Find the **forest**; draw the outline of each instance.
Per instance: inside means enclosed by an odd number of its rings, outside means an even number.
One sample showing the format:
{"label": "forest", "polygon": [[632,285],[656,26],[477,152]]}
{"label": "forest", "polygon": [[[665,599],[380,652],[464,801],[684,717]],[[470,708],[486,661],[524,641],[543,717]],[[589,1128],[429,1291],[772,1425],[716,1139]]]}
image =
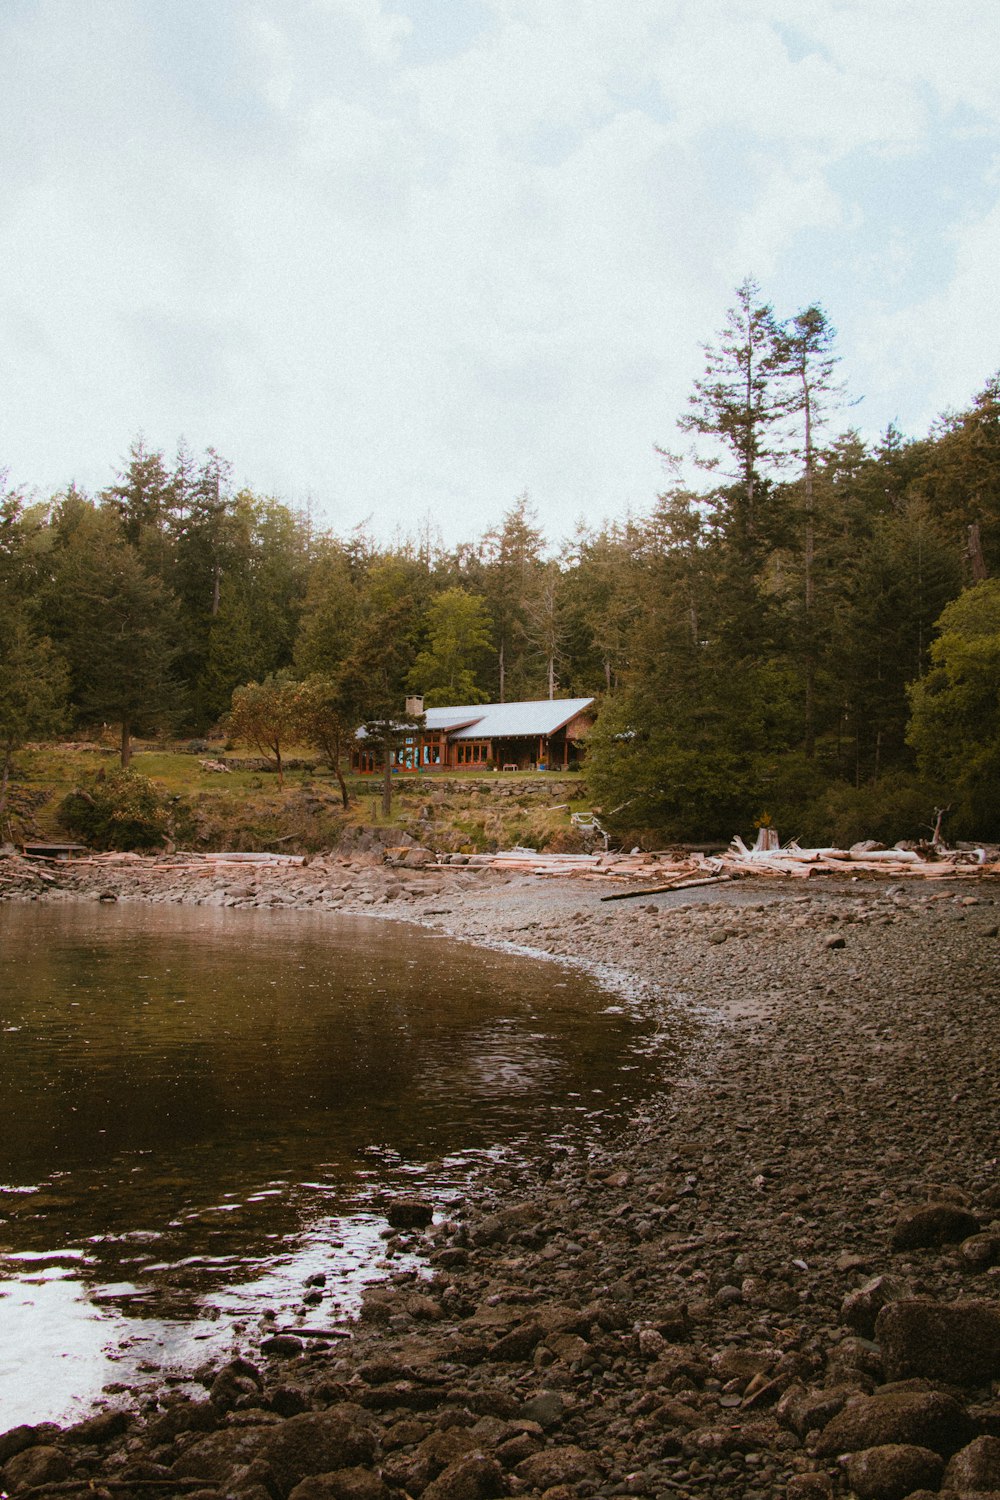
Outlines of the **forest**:
{"label": "forest", "polygon": [[390,717],[414,691],[430,705],[596,694],[602,707],[586,758],[589,793],[620,837],[705,841],[762,823],[817,843],[924,836],[941,808],[946,838],[1000,838],[1000,373],[964,409],[943,413],[926,435],[909,438],[892,428],[867,445],[850,424],[852,399],[839,383],[835,330],[819,304],[781,319],[751,279],[737,289],[663,459],[665,485],[646,513],[618,516],[559,540],[545,535],[543,502],[511,497],[491,530],[448,549],[427,525],[420,536],[379,539],[364,525],[342,536],[315,528],[309,514],[232,482],[230,463],[212,449],[197,457],[181,444],[172,458],[137,438],[110,487],[91,496],[72,484],[50,497],[0,483],[0,748],[4,791],[26,743],[115,724],[125,765],[135,736],[200,737],[245,721],[257,702],[283,703],[300,734],[339,753],[358,725]]}

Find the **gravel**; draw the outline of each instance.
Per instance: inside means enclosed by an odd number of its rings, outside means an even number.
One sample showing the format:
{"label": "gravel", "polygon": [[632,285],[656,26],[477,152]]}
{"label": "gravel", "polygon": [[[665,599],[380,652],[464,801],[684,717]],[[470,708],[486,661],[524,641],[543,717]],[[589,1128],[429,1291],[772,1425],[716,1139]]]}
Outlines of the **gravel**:
{"label": "gravel", "polygon": [[166,861],[55,869],[46,888],[0,861],[0,891],[9,899],[179,901],[238,906],[288,905],[414,920],[466,940],[523,947],[608,976],[682,1033],[685,1064],[619,1133],[516,1167],[499,1163],[471,1182],[461,1209],[446,1218],[409,1201],[387,1243],[423,1254],[428,1273],[401,1272],[372,1288],[349,1340],[298,1340],[249,1348],[230,1366],[203,1371],[204,1399],[171,1392],[83,1436],[47,1425],[0,1435],[3,1486],[13,1497],[38,1484],[162,1484],[161,1492],[277,1500],[485,1499],[495,1495],[788,1497],[904,1494],[912,1471],[925,1491],[944,1475],[992,1474],[1000,1431],[1000,1046],[996,877],[945,882],[756,881],[605,904],[605,884],[446,870],[394,871],[361,859],[237,872],[169,871]]}

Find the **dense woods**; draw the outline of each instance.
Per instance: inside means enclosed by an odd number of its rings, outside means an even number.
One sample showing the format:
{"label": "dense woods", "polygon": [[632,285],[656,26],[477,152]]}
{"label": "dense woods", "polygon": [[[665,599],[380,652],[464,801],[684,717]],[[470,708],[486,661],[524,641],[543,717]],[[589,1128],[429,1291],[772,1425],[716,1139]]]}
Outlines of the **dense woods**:
{"label": "dense woods", "polygon": [[543,499],[513,498],[491,531],[451,549],[427,535],[385,543],[362,528],[336,536],[276,499],[233,487],[230,466],[217,452],[165,454],[137,439],[109,489],[89,496],[73,485],[48,498],[5,486],[0,491],[0,740],[4,791],[18,746],[33,738],[103,723],[116,725],[125,765],[134,734],[204,735],[233,712],[245,719],[262,699],[297,703],[297,720],[333,763],[356,725],[398,712],[408,691],[422,693],[429,704],[597,694],[603,703],[587,766],[592,795],[621,834],[646,831],[664,840],[714,838],[763,821],[816,842],[918,834],[947,805],[946,835],[1000,835],[1000,423],[1000,375],[921,438],[890,431],[869,447],[850,426],[850,399],[837,383],[835,333],[818,305],[782,321],[747,280],[705,355],[705,370],[676,426],[685,452],[663,447],[665,486],[647,513],[617,517],[561,541],[545,534]]}

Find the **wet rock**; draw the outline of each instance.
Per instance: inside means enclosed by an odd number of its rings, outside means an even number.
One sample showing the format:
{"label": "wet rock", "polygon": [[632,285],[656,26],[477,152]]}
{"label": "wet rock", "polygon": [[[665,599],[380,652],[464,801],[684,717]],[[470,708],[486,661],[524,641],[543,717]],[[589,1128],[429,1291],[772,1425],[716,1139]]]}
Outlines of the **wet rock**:
{"label": "wet rock", "polygon": [[954,1202],[945,1201],[915,1205],[904,1210],[897,1220],[891,1235],[891,1246],[896,1251],[939,1246],[950,1243],[958,1243],[977,1233],[980,1227],[975,1215]]}
{"label": "wet rock", "polygon": [[304,1341],[292,1334],[283,1333],[270,1336],[261,1340],[260,1349],[263,1354],[270,1356],[287,1358],[300,1355],[304,1348]]}
{"label": "wet rock", "polygon": [[942,1303],[920,1299],[906,1299],[891,1303],[881,1310],[876,1321],[876,1335],[882,1348],[886,1375],[890,1381],[919,1375],[963,1386],[977,1385],[1000,1375],[1000,1303],[983,1300]]}
{"label": "wet rock", "polygon": [[174,1464],[171,1471],[176,1477],[223,1481],[236,1468],[260,1458],[271,1466],[280,1496],[285,1497],[306,1475],[370,1463],[375,1453],[375,1439],[357,1407],[344,1404],[324,1412],[303,1413],[276,1424],[242,1428],[228,1428],[199,1439]]}
{"label": "wet rock", "polygon": [[39,1440],[36,1427],[28,1424],[22,1424],[0,1434],[0,1465],[6,1464],[8,1460],[18,1453],[36,1444]]}
{"label": "wet rock", "polygon": [[953,1455],[946,1468],[943,1481],[943,1488],[959,1491],[1000,1491],[1000,1438],[982,1435]]}
{"label": "wet rock", "polygon": [[852,1454],[843,1462],[849,1485],[860,1500],[903,1500],[915,1490],[921,1488],[936,1489],[943,1469],[942,1461],[936,1453],[920,1446],[900,1444],[887,1444]]}
{"label": "wet rock", "polygon": [[385,1215],[390,1226],[397,1229],[409,1229],[426,1227],[432,1223],[434,1210],[431,1201],[415,1198],[400,1198],[391,1200],[385,1206]]}
{"label": "wet rock", "polygon": [[125,1432],[129,1426],[132,1419],[130,1413],[122,1408],[103,1412],[73,1425],[64,1430],[63,1436],[66,1441],[78,1444],[93,1444],[98,1445],[109,1441]]}
{"label": "wet rock", "polygon": [[308,1394],[302,1387],[286,1384],[274,1387],[268,1393],[268,1401],[271,1410],[283,1417],[292,1417],[310,1409],[312,1404]]}
{"label": "wet rock", "polygon": [[814,1450],[820,1457],[888,1445],[918,1445],[948,1456],[968,1441],[971,1434],[968,1415],[953,1397],[934,1391],[901,1391],[856,1397],[824,1427]]}
{"label": "wet rock", "polygon": [[218,1427],[220,1420],[220,1410],[211,1400],[193,1401],[184,1399],[173,1401],[166,1409],[150,1419],[146,1429],[147,1440],[154,1445],[169,1443],[182,1432],[195,1431],[208,1432]]}
{"label": "wet rock", "polygon": [[5,1488],[16,1495],[20,1491],[65,1480],[72,1470],[68,1457],[58,1448],[47,1443],[27,1448],[13,1456],[3,1466],[3,1480]]}
{"label": "wet rock", "polygon": [[248,1361],[241,1358],[233,1361],[221,1370],[209,1386],[209,1398],[218,1409],[224,1412],[234,1409],[243,1396],[259,1394],[262,1384],[261,1376],[256,1367]]}
{"label": "wet rock", "polygon": [[249,1428],[225,1428],[198,1439],[171,1465],[170,1471],[176,1478],[199,1479],[211,1482],[222,1481],[237,1468],[243,1468],[261,1455],[271,1429],[262,1426]]}

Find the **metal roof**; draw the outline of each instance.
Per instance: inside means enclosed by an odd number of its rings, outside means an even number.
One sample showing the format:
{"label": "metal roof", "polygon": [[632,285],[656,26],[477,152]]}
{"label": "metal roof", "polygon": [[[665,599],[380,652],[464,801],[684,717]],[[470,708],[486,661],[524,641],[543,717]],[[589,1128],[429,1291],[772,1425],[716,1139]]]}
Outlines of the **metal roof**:
{"label": "metal roof", "polygon": [[427,730],[448,731],[453,739],[491,739],[547,736],[554,733],[594,704],[594,697],[587,698],[518,701],[499,704],[464,705],[429,708],[424,712]]}

